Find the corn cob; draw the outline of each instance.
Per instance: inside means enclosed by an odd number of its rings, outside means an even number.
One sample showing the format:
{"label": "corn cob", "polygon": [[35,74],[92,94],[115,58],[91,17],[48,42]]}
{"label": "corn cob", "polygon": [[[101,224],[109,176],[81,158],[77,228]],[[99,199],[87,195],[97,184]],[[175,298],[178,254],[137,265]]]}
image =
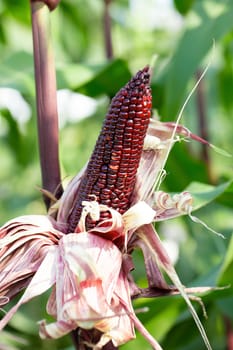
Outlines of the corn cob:
{"label": "corn cob", "polygon": [[[78,223],[81,215],[83,201],[92,200],[94,196],[98,202],[117,210],[122,214],[129,208],[131,195],[135,185],[136,178],[136,174],[142,152],[144,139],[148,126],[151,113],[151,90],[149,84],[150,75],[148,65],[143,70],[139,71],[117,94],[112,100],[111,104],[95,147],[94,151],[90,159],[83,177],[81,181],[76,200],[68,220],[68,232],[75,232]],[[107,213],[102,213],[101,218],[106,217]],[[89,229],[92,225],[89,219]]]}

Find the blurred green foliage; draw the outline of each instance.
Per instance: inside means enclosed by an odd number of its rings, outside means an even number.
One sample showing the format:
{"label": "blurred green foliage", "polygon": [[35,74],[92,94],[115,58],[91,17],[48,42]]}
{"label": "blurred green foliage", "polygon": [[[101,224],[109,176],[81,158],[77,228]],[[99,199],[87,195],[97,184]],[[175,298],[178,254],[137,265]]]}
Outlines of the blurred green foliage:
{"label": "blurred green foliage", "polygon": [[[201,72],[210,61],[210,66],[202,82],[206,133],[210,142],[232,153],[233,114],[233,2],[229,0],[208,0],[174,1],[174,13],[167,8],[163,22],[159,21],[162,7],[155,7],[156,1],[148,0],[144,2],[137,1],[116,0],[111,3],[112,35],[114,58],[109,61],[105,58],[103,23],[104,1],[61,0],[59,7],[51,15],[51,19],[59,89],[68,89],[94,98],[97,102],[97,111],[87,119],[63,123],[60,132],[60,154],[63,178],[76,174],[89,158],[101,125],[109,100],[134,72],[150,62],[153,56],[157,55],[152,81],[153,103],[162,120],[175,120],[188,94],[197,80],[197,72]],[[179,248],[179,257],[176,267],[181,280],[188,286],[205,285],[229,287],[203,296],[209,319],[203,320],[200,304],[195,305],[203,321],[214,350],[223,350],[227,347],[226,320],[233,325],[233,288],[232,284],[233,250],[232,238],[233,224],[232,214],[233,200],[233,187],[231,183],[233,176],[232,159],[207,149],[207,158],[203,156],[203,147],[192,142],[188,144],[183,142],[173,149],[166,167],[167,175],[162,187],[170,192],[181,191],[188,187],[194,195],[196,215],[214,229],[226,235],[224,240],[207,231],[205,227],[194,223],[188,217],[158,225],[158,230],[167,239],[165,228],[174,235]],[[25,0],[0,0],[0,88],[16,88],[31,108],[31,117],[24,123],[5,106],[0,109],[0,156],[1,160],[0,183],[0,223],[19,215],[46,213],[37,187],[41,182],[38,156],[31,28],[29,3]],[[149,306],[149,312],[139,316],[147,328],[158,340],[165,349],[179,350],[204,349],[203,342],[183,301],[178,297],[135,301],[135,308]],[[73,349],[69,336],[57,341],[43,341],[38,338],[36,321],[48,317],[45,312],[46,295],[23,306],[1,336],[0,344],[7,344],[8,349]],[[202,136],[200,105],[195,91],[184,112],[182,122],[194,132]],[[151,349],[139,334],[136,340],[125,345],[123,349]],[[143,284],[140,266],[142,257],[135,254],[136,278]]]}

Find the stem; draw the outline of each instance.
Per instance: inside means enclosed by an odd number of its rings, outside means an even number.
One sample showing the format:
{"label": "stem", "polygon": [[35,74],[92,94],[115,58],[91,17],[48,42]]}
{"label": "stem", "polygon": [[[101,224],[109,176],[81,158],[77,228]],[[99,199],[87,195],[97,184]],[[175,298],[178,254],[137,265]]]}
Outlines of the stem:
{"label": "stem", "polygon": [[[59,198],[62,193],[59,162],[58,135],[58,122],[57,105],[56,82],[55,70],[53,53],[51,45],[49,10],[48,6],[41,2],[31,2],[32,33],[33,37],[34,63],[36,87],[37,120],[41,171],[42,175],[42,185],[44,189],[52,193],[58,198]],[[47,210],[50,205],[50,199],[44,195],[44,200]]]}
{"label": "stem", "polygon": [[[200,135],[204,140],[209,141],[209,137],[208,126],[206,110],[205,100],[204,87],[203,79],[201,79],[197,87],[197,108],[199,125]],[[214,182],[211,169],[211,163],[208,149],[208,145],[202,144],[202,146],[201,157],[204,162],[206,165],[209,180],[212,184]],[[197,80],[199,80],[201,75],[201,73],[199,70],[196,74]]]}
{"label": "stem", "polygon": [[109,59],[109,60],[113,58],[113,49],[111,31],[111,19],[109,9],[111,1],[112,0],[104,0],[104,12],[103,16],[104,32],[105,50],[107,59]]}

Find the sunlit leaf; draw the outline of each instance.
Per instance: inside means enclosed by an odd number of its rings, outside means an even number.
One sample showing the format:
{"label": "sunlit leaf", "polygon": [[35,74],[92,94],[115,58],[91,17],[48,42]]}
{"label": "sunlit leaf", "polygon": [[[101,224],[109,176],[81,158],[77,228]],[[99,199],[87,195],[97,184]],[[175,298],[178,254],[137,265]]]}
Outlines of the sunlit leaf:
{"label": "sunlit leaf", "polygon": [[4,0],[5,4],[5,11],[4,15],[7,17],[11,17],[15,20],[21,23],[25,26],[25,25],[29,26],[30,24],[30,10],[25,1],[19,0],[18,1]]}
{"label": "sunlit leaf", "polygon": [[116,59],[100,66],[74,65],[67,65],[62,68],[58,69],[58,88],[69,88],[76,91],[83,93],[89,96],[96,97],[105,94],[112,96],[131,78],[131,74],[127,65],[126,61],[120,59]]}
{"label": "sunlit leaf", "polygon": [[224,183],[218,186],[214,186],[197,182],[192,182],[185,190],[189,192],[190,192],[194,200],[193,210],[196,210],[211,202],[212,201],[222,194],[230,187],[231,183],[231,182]]}
{"label": "sunlit leaf", "polygon": [[18,90],[22,93],[31,94],[29,95],[34,95],[35,86],[34,79],[34,75],[33,70],[34,70],[32,54],[24,52],[25,51],[21,51],[12,54],[5,59],[0,65],[0,87],[5,87],[14,88]]}

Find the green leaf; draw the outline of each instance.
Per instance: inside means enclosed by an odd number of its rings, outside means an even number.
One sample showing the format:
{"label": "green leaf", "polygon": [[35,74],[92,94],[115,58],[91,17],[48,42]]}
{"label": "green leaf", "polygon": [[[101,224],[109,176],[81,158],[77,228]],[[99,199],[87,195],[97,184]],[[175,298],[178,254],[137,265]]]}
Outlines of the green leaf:
{"label": "green leaf", "polygon": [[130,79],[131,75],[127,64],[125,60],[120,59],[116,59],[103,65],[98,67],[93,67],[82,65],[67,65],[62,69],[58,69],[58,85],[60,89],[65,87],[85,94],[94,97],[106,94],[110,96],[114,96],[119,89]]}
{"label": "green leaf", "polygon": [[[68,64],[58,67],[57,72],[57,77],[58,89],[65,88],[80,92],[93,97],[99,96],[103,94],[106,94],[112,97],[131,77],[131,73],[125,60],[120,59],[116,59],[99,66],[91,66],[80,64]],[[34,95],[35,88],[34,77],[33,58],[32,54],[22,51],[9,55],[0,65],[0,87],[5,87],[14,88],[25,94]]]}
{"label": "green leaf", "polygon": [[57,81],[58,89],[63,89],[65,88],[75,90],[79,87],[86,84],[87,83],[94,78],[94,77],[96,73],[96,68],[81,64],[66,63],[64,66],[58,66],[57,73]]}
{"label": "green leaf", "polygon": [[218,73],[217,80],[218,78],[218,87],[219,93],[222,103],[225,108],[227,112],[231,112],[233,105],[232,97],[233,93],[233,63],[232,59],[233,49],[233,33],[229,32],[225,37],[221,49],[223,57],[223,64]]}
{"label": "green leaf", "polygon": [[167,162],[166,167],[167,176],[165,180],[165,184],[169,192],[180,192],[192,182],[197,179],[201,182],[208,182],[208,177],[205,164],[199,159],[193,155],[188,148],[186,144],[182,143],[177,143],[170,154]]}
{"label": "green leaf", "polygon": [[196,210],[204,206],[212,201],[222,194],[231,186],[231,182],[227,182],[222,184],[218,186],[214,186],[197,182],[193,182],[184,190],[190,192],[194,200],[194,203],[193,210]]}
{"label": "green leaf", "polygon": [[[143,308],[148,308],[148,312],[141,313],[137,313],[137,316],[146,328],[155,339],[160,343],[163,339],[176,323],[179,316],[181,312],[185,307],[181,297],[161,297],[163,298],[147,299],[140,299],[135,301],[135,310]],[[126,350],[141,349],[141,348],[150,350],[151,348],[147,341],[143,338],[141,334],[137,333],[136,340],[127,343],[121,348]]]}
{"label": "green leaf", "polygon": [[[164,93],[164,101],[163,110],[159,113],[165,116],[169,119],[175,119],[185,100],[186,90],[188,82],[193,76],[201,62],[213,45],[213,39],[216,43],[224,35],[233,28],[233,4],[231,0],[220,1],[222,2],[210,1],[200,1],[196,2],[194,9],[187,17],[186,25],[182,36],[169,63],[155,84],[158,86],[162,85],[164,88],[163,95]],[[154,88],[154,94],[156,94],[156,90]],[[156,96],[154,96],[154,100],[156,100]]]}
{"label": "green leaf", "polygon": [[229,317],[233,320],[233,299],[232,295],[225,298],[219,299],[217,302],[217,304],[223,314]]}
{"label": "green leaf", "polygon": [[222,204],[231,208],[233,207],[233,181],[220,196],[217,201],[221,204]]}
{"label": "green leaf", "polygon": [[232,283],[232,279],[233,263],[233,236],[232,236],[229,244],[221,270],[219,274],[218,283],[218,285],[223,286],[229,285],[229,283]]}
{"label": "green leaf", "polygon": [[[165,340],[162,344],[164,349],[185,350],[207,350],[195,327],[191,318],[187,318],[189,319],[184,319],[182,323],[176,324],[168,334]],[[219,322],[221,325],[221,315],[219,315],[219,312],[214,305],[210,305],[209,308],[206,304],[207,308],[208,319],[205,320],[202,313],[199,314],[201,318],[210,340],[210,342],[214,350],[220,350],[225,349],[223,337],[219,339],[219,332],[216,332],[216,327],[219,326]],[[184,336],[186,334],[189,336]]]}
{"label": "green leaf", "polygon": [[16,1],[14,0],[4,0],[3,2],[5,6],[4,11],[5,9],[4,14],[7,19],[8,16],[8,18],[12,17],[14,20],[20,22],[22,25],[27,26],[25,25],[30,26],[31,24],[30,13],[29,8],[27,3],[21,0]]}
{"label": "green leaf", "polygon": [[14,53],[6,58],[0,65],[0,87],[4,87],[13,88],[18,90],[22,93],[34,95],[35,85],[34,81],[33,64],[33,59],[32,54],[22,51]]}
{"label": "green leaf", "polygon": [[[26,124],[24,132],[21,131],[17,122],[12,115],[9,110],[5,109],[0,110],[0,116],[5,119],[9,130],[7,134],[2,139],[9,148],[14,156],[17,164],[23,167],[29,164],[35,157],[34,151],[36,146],[34,140],[35,142],[34,129],[32,133],[29,128],[35,125],[31,126],[31,120]],[[32,152],[27,152],[29,148]]]}
{"label": "green leaf", "polygon": [[188,12],[191,8],[195,0],[174,0],[174,3],[177,10],[183,15],[187,14]]}
{"label": "green leaf", "polygon": [[[135,310],[145,307],[146,309],[148,306],[148,312],[138,314],[138,317],[148,330],[156,339],[160,341],[174,325],[176,323],[179,316],[183,308],[185,308],[185,304],[183,302],[182,297],[178,296],[173,296],[171,297],[166,297],[156,298],[149,300],[147,299],[137,300]],[[157,315],[157,317],[154,316]]]}

